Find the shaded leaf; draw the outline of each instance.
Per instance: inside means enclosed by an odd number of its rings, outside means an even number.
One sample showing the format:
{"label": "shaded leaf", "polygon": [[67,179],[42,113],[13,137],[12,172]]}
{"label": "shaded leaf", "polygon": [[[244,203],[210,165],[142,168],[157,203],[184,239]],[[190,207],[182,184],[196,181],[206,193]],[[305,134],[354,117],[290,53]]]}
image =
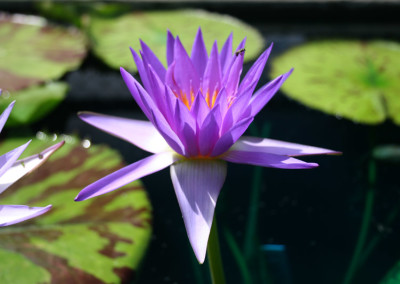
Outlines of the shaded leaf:
{"label": "shaded leaf", "polygon": [[382,145],[376,146],[373,150],[373,157],[376,159],[391,162],[397,163],[400,162],[400,145],[394,145],[387,144],[389,145]]}
{"label": "shaded leaf", "polygon": [[233,44],[234,49],[244,37],[247,37],[246,46],[246,53],[245,60],[250,60],[259,54],[263,46],[263,40],[261,35],[252,27],[232,17],[198,10],[174,10],[172,11],[159,11],[137,12],[132,13],[113,19],[98,18],[93,17],[89,26],[89,31],[95,54],[104,60],[106,64],[114,68],[118,69],[122,67],[132,71],[137,71],[129,50],[129,46],[136,50],[140,49],[139,39],[142,39],[154,52],[164,65],[166,65],[166,33],[168,28],[175,36],[179,35],[180,39],[187,50],[190,50],[198,28],[202,27],[203,35],[209,53],[212,45],[217,39],[220,49],[231,31],[234,36]]}
{"label": "shaded leaf", "polygon": [[77,68],[86,54],[85,39],[84,35],[75,29],[57,27],[48,25],[45,19],[33,16],[13,15],[0,14],[0,85],[2,89],[10,92],[20,90],[32,85],[44,82],[51,79],[56,79],[60,77],[67,71],[73,70]]}
{"label": "shaded leaf", "polygon": [[389,118],[396,124],[400,124],[400,86],[399,82],[400,70],[400,45],[392,42],[376,41],[367,42],[338,40],[334,41],[316,41],[292,49],[273,60],[272,75],[276,76],[294,67],[295,72],[283,86],[281,90],[290,97],[308,106],[336,116],[347,118],[360,123],[377,124]]}
{"label": "shaded leaf", "polygon": [[84,28],[89,21],[91,16],[93,15],[105,17],[110,17],[118,15],[125,13],[131,9],[129,5],[121,3],[80,2],[76,2],[72,3],[64,2],[61,3],[52,1],[45,1],[36,3],[35,2],[35,6],[39,9],[40,13],[48,18],[59,20],[76,25],[76,26]]}
{"label": "shaded leaf", "polygon": [[[132,279],[141,259],[145,252],[151,233],[151,206],[140,181],[134,182],[119,190],[103,196],[82,202],[74,202],[74,198],[81,189],[90,183],[123,166],[120,157],[115,151],[103,146],[93,146],[87,149],[81,146],[78,140],[66,135],[56,140],[66,139],[66,144],[55,153],[41,168],[17,182],[0,196],[0,204],[27,204],[33,206],[53,204],[53,209],[38,218],[8,227],[0,229],[0,262],[5,264],[0,267],[0,283],[125,283]],[[34,139],[23,154],[27,156],[40,151],[54,142],[51,137],[39,132],[40,139]],[[27,140],[26,138],[8,139],[0,144],[0,152],[4,152]]]}
{"label": "shaded leaf", "polygon": [[0,98],[0,111],[3,111],[12,101],[16,100],[16,104],[7,122],[6,127],[15,126],[33,123],[44,117],[62,102],[68,90],[68,86],[66,83],[58,82],[52,82],[47,84],[30,87],[19,91],[11,92],[5,91]]}

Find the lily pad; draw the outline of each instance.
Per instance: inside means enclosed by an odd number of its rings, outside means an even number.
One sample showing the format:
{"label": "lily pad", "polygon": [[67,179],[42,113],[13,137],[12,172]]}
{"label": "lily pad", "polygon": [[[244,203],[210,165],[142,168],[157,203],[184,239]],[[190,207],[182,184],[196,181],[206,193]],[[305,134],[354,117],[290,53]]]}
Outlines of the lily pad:
{"label": "lily pad", "polygon": [[[90,144],[87,140],[82,145],[77,139],[67,136],[56,139],[43,133],[37,133],[39,138],[34,138],[24,154],[28,155],[39,152],[46,147],[63,139],[66,143],[41,168],[17,182],[0,196],[0,203],[5,204],[24,204],[35,206],[52,204],[53,208],[46,214],[34,219],[12,226],[1,228],[0,234],[0,283],[28,283],[125,283],[132,279],[148,244],[151,233],[151,205],[140,181],[133,182],[122,189],[103,196],[82,202],[74,202],[74,198],[83,187],[123,166],[119,154],[115,151],[104,146],[93,146],[86,148]],[[27,138],[8,139],[0,144],[0,153],[5,152],[25,142]]]}
{"label": "lily pad", "polygon": [[288,81],[282,86],[281,90],[290,97],[308,106],[336,116],[343,117],[360,123],[373,124],[381,123],[387,119],[391,119],[395,124],[400,125],[400,85],[399,81],[400,71],[400,44],[386,41],[372,41],[368,42],[356,41],[334,40],[336,41],[315,41],[292,49],[273,60],[272,69],[273,76],[283,73],[293,67],[295,71]]}
{"label": "lily pad", "polygon": [[12,15],[0,14],[0,86],[3,90],[14,91],[20,90],[32,85],[38,84],[48,80],[60,78],[67,71],[73,70],[79,66],[86,54],[86,39],[84,35],[76,29],[58,27],[48,24],[44,18],[34,16]]}
{"label": "lily pad", "polygon": [[202,28],[204,39],[209,52],[213,43],[217,39],[220,49],[231,31],[234,36],[233,45],[237,46],[244,37],[247,37],[246,48],[246,55],[245,60],[252,60],[259,54],[264,45],[262,36],[252,27],[232,17],[198,10],[173,10],[171,11],[151,11],[130,13],[117,18],[107,18],[93,17],[89,26],[89,32],[95,54],[111,67],[118,69],[122,67],[132,71],[136,71],[129,48],[130,47],[136,50],[140,49],[139,39],[142,39],[153,51],[161,61],[166,65],[166,33],[168,28],[175,36],[179,35],[180,39],[187,50],[190,50],[198,28]]}
{"label": "lily pad", "polygon": [[58,82],[51,82],[43,85],[33,86],[22,90],[10,92],[5,90],[0,98],[0,113],[13,101],[16,100],[16,104],[7,122],[6,127],[30,124],[44,117],[63,101],[68,89],[68,85],[66,83]]}

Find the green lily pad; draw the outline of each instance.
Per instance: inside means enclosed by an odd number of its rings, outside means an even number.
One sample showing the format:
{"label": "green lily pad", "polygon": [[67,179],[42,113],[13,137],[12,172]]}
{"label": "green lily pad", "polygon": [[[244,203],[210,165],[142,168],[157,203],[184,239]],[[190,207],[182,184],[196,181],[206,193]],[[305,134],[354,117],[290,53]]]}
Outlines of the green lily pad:
{"label": "green lily pad", "polygon": [[[67,142],[44,165],[9,188],[0,197],[0,203],[5,204],[26,204],[32,206],[44,206],[52,203],[53,207],[47,214],[22,223],[0,229],[0,282],[5,284],[26,283],[125,283],[132,279],[145,252],[151,235],[151,206],[141,182],[136,181],[117,191],[82,202],[74,202],[74,198],[83,187],[123,166],[119,153],[104,146],[93,146],[86,148],[90,144],[87,140],[81,145],[80,141],[69,136],[57,137],[38,133],[29,146],[23,155],[30,155],[38,152],[62,139]],[[8,139],[0,144],[0,152],[3,153],[27,141],[28,137],[27,138]]]}
{"label": "green lily pad", "polygon": [[140,49],[139,39],[142,39],[153,51],[164,65],[166,65],[166,33],[168,28],[175,36],[179,35],[180,39],[187,50],[190,50],[198,28],[202,28],[204,39],[209,52],[213,43],[217,39],[220,49],[231,31],[234,36],[233,44],[235,48],[243,38],[247,36],[245,60],[252,60],[258,55],[264,46],[262,36],[252,27],[232,17],[198,10],[174,10],[172,11],[159,11],[137,12],[131,13],[114,19],[95,17],[92,18],[89,26],[89,32],[95,54],[111,67],[118,69],[122,67],[132,71],[137,71],[128,47],[131,47],[136,50]]}
{"label": "green lily pad", "polygon": [[46,84],[30,87],[22,90],[11,92],[5,91],[0,98],[0,113],[13,101],[16,100],[16,105],[11,113],[6,125],[8,127],[30,124],[44,117],[63,101],[68,89],[68,85],[66,83],[58,82],[51,82]]}
{"label": "green lily pad", "polygon": [[0,86],[3,90],[14,91],[20,90],[32,85],[38,84],[48,80],[60,78],[67,71],[73,70],[79,66],[86,54],[86,39],[84,35],[76,29],[59,27],[48,25],[45,19],[33,16],[13,15],[8,15],[0,14]]}
{"label": "green lily pad", "polygon": [[377,124],[389,119],[400,126],[400,85],[399,81],[400,71],[400,45],[392,42],[378,41],[367,42],[338,40],[334,41],[315,41],[292,49],[273,60],[271,75],[276,76],[285,72],[294,67],[294,73],[281,89],[288,96],[308,106],[336,116],[343,117],[357,122],[369,124]]}

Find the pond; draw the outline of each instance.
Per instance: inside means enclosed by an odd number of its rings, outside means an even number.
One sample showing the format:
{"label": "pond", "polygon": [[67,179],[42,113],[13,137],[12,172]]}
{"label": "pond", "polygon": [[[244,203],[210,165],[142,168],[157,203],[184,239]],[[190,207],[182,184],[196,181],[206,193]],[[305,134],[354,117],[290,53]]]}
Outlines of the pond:
{"label": "pond", "polygon": [[[216,209],[221,247],[227,283],[243,283],[243,271],[235,250],[235,243],[240,251],[245,245],[249,213],[253,208],[257,208],[256,233],[251,239],[259,248],[262,260],[255,258],[245,264],[258,283],[287,283],[328,284],[343,283],[354,253],[368,201],[372,208],[365,241],[360,254],[361,260],[355,270],[351,283],[398,283],[381,281],[400,259],[399,247],[400,223],[398,212],[400,201],[400,184],[396,178],[399,168],[398,160],[378,160],[371,158],[373,148],[379,145],[399,144],[400,136],[399,127],[389,119],[374,125],[364,124],[307,107],[280,91],[257,116],[248,131],[249,135],[260,136],[341,151],[342,155],[304,157],[305,161],[319,163],[317,169],[296,171],[257,167],[229,163],[227,176]],[[242,20],[259,31],[267,47],[273,41],[273,49],[257,88],[271,80],[271,65],[274,60],[294,47],[318,40],[346,39],[367,41],[375,39],[400,42],[399,3],[382,3],[357,1],[251,2],[230,3],[151,3],[131,4],[131,9],[155,9],[200,8],[212,12],[227,14]],[[145,152],[124,141],[99,130],[81,121],[75,113],[84,110],[128,118],[145,119],[144,115],[134,101],[118,71],[104,63],[90,50],[79,69],[67,73],[61,78],[69,87],[65,100],[44,118],[28,126],[8,129],[2,133],[3,138],[39,132],[76,135],[82,139],[89,139],[92,145],[104,144],[119,151],[127,165],[149,156]],[[169,170],[164,170],[142,179],[152,207],[152,233],[148,249],[140,266],[126,283],[210,283],[207,263],[199,265],[192,251],[172,185]],[[0,3],[0,10],[10,13],[39,14],[34,3]],[[245,63],[243,73],[247,72],[254,61]],[[253,196],[254,187],[258,188],[259,196]],[[128,46],[120,46],[128,52]],[[291,76],[297,76],[296,69]],[[128,64],[135,65],[132,59]]]}

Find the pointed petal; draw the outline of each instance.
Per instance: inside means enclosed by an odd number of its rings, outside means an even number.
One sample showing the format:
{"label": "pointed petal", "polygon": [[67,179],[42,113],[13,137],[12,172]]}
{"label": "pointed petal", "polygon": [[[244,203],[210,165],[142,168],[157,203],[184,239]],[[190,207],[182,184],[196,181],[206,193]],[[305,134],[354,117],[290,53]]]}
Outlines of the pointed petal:
{"label": "pointed petal", "polygon": [[151,122],[139,120],[123,118],[112,116],[89,112],[80,112],[78,114],[79,118],[97,128],[131,143],[144,150],[153,153],[164,152],[170,148],[164,139]]}
{"label": "pointed petal", "polygon": [[197,71],[183,46],[178,36],[175,40],[174,53],[174,59],[175,63],[174,74],[174,78],[178,86],[186,95],[189,99],[191,92],[196,92],[199,88],[199,74],[197,74]]}
{"label": "pointed petal", "polygon": [[[146,68],[145,70],[144,64],[142,60],[139,56],[134,49],[130,48],[131,52],[135,62],[139,75],[144,87],[147,89],[150,89],[151,87],[148,80],[147,73]],[[121,74],[124,76],[122,73],[122,70],[129,74],[130,73],[126,72],[121,66],[120,71],[121,69]],[[129,89],[130,89],[128,84],[124,78],[124,79]]]}
{"label": "pointed petal", "polygon": [[[131,74],[121,67],[120,70],[122,76],[128,88],[134,99],[140,108],[144,113],[149,120],[150,118],[150,113],[145,106],[142,100],[137,87],[136,86],[136,85],[140,85],[134,78]],[[145,73],[147,71],[143,70],[144,74]],[[146,80],[148,80],[147,77],[147,73],[146,76]]]}
{"label": "pointed petal", "polygon": [[201,126],[203,122],[210,110],[206,102],[204,97],[200,91],[199,91],[194,100],[192,106],[190,110],[198,125],[199,126]]}
{"label": "pointed petal", "polygon": [[232,65],[232,66],[229,71],[229,72],[226,73],[222,83],[225,88],[228,95],[228,97],[235,96],[236,96],[237,92],[238,85],[240,80],[240,76],[242,71],[244,55],[240,53],[237,57],[236,55]]}
{"label": "pointed petal", "polygon": [[206,65],[208,60],[208,56],[206,48],[204,42],[201,30],[201,28],[199,28],[194,41],[192,50],[191,55],[191,59],[196,69],[198,75],[201,77],[203,76]]}
{"label": "pointed petal", "polygon": [[1,176],[15,163],[18,158],[26,148],[29,144],[32,141],[29,141],[23,145],[16,148],[1,156],[0,157],[0,178],[1,180]]}
{"label": "pointed petal", "polygon": [[45,213],[51,209],[51,205],[44,207],[32,207],[21,205],[0,205],[0,227],[12,225],[21,222],[38,216]]}
{"label": "pointed petal", "polygon": [[0,177],[0,193],[1,193],[18,180],[25,175],[33,171],[42,164],[57,150],[64,144],[64,140],[46,149],[40,153],[17,161]]}
{"label": "pointed petal", "polygon": [[217,160],[186,160],[175,164],[171,166],[171,176],[177,198],[180,206],[189,240],[196,256],[200,263],[204,263],[208,240],[213,218],[215,208],[218,196],[225,180],[227,168],[224,162]]}
{"label": "pointed petal", "polygon": [[[3,112],[0,116],[0,132],[1,132],[8,118],[15,103],[15,101],[14,101],[9,104],[9,105]],[[0,89],[0,93],[1,95],[1,91]]]}
{"label": "pointed petal", "polygon": [[274,154],[278,155],[293,156],[319,155],[328,154],[340,154],[340,152],[322,148],[304,145],[282,141],[264,138],[253,137],[249,137],[243,136],[233,145],[232,150],[244,151],[253,152],[261,152]]}
{"label": "pointed petal", "polygon": [[207,116],[204,121],[204,122],[199,131],[198,138],[198,142],[200,154],[204,156],[210,155],[213,149],[215,144],[219,137],[220,122],[218,122],[220,114],[220,109],[216,107],[216,108],[212,109]]}
{"label": "pointed petal", "polygon": [[290,70],[290,71],[278,77],[261,88],[253,95],[250,102],[252,110],[251,111],[251,115],[254,116],[264,107],[275,94],[279,89],[281,86],[290,75],[292,73],[293,69]]}
{"label": "pointed petal", "polygon": [[165,80],[165,76],[166,70],[162,63],[161,63],[157,57],[147,45],[141,40],[140,39],[140,43],[142,48],[142,54],[143,62],[146,62],[151,65],[153,69],[154,69],[158,76],[161,80]]}
{"label": "pointed petal", "polygon": [[213,105],[212,102],[212,97],[215,90],[220,89],[222,84],[221,81],[221,74],[219,58],[218,53],[218,48],[216,42],[215,42],[213,46],[210,54],[210,58],[205,69],[203,80],[203,87],[202,89],[204,94],[209,96],[209,106]]}
{"label": "pointed petal", "polygon": [[175,39],[171,32],[168,29],[167,32],[167,41],[166,52],[167,62],[168,66],[171,65],[174,59],[174,49]]}
{"label": "pointed petal", "polygon": [[171,165],[175,160],[174,153],[170,152],[165,152],[153,155],[134,163],[114,172],[91,184],[85,188],[79,193],[75,199],[75,201],[80,201],[84,200],[100,195],[110,192],[138,179],[153,173],[161,170]]}
{"label": "pointed petal", "polygon": [[221,159],[231,162],[236,163],[253,165],[266,167],[286,169],[305,169],[314,168],[319,165],[315,163],[307,163],[297,159],[291,157],[280,155],[273,154],[262,152],[254,152],[244,151],[230,150],[222,156]]}
{"label": "pointed petal", "polygon": [[219,57],[220,55],[221,70],[222,68],[222,74],[225,74],[233,59],[232,50],[232,45],[233,33],[230,33],[222,48]]}
{"label": "pointed petal", "polygon": [[250,87],[251,88],[250,92],[252,93],[256,87],[257,84],[264,69],[264,67],[272,50],[273,44],[271,44],[269,48],[265,51],[262,54],[256,61],[252,66],[243,79],[240,84],[239,91],[238,89],[238,94],[241,94],[242,92]]}
{"label": "pointed petal", "polygon": [[253,116],[248,118],[244,119],[235,124],[232,128],[222,135],[220,138],[216,143],[214,148],[212,152],[212,156],[218,156],[222,154],[228,150],[240,137],[246,130],[253,120]]}

